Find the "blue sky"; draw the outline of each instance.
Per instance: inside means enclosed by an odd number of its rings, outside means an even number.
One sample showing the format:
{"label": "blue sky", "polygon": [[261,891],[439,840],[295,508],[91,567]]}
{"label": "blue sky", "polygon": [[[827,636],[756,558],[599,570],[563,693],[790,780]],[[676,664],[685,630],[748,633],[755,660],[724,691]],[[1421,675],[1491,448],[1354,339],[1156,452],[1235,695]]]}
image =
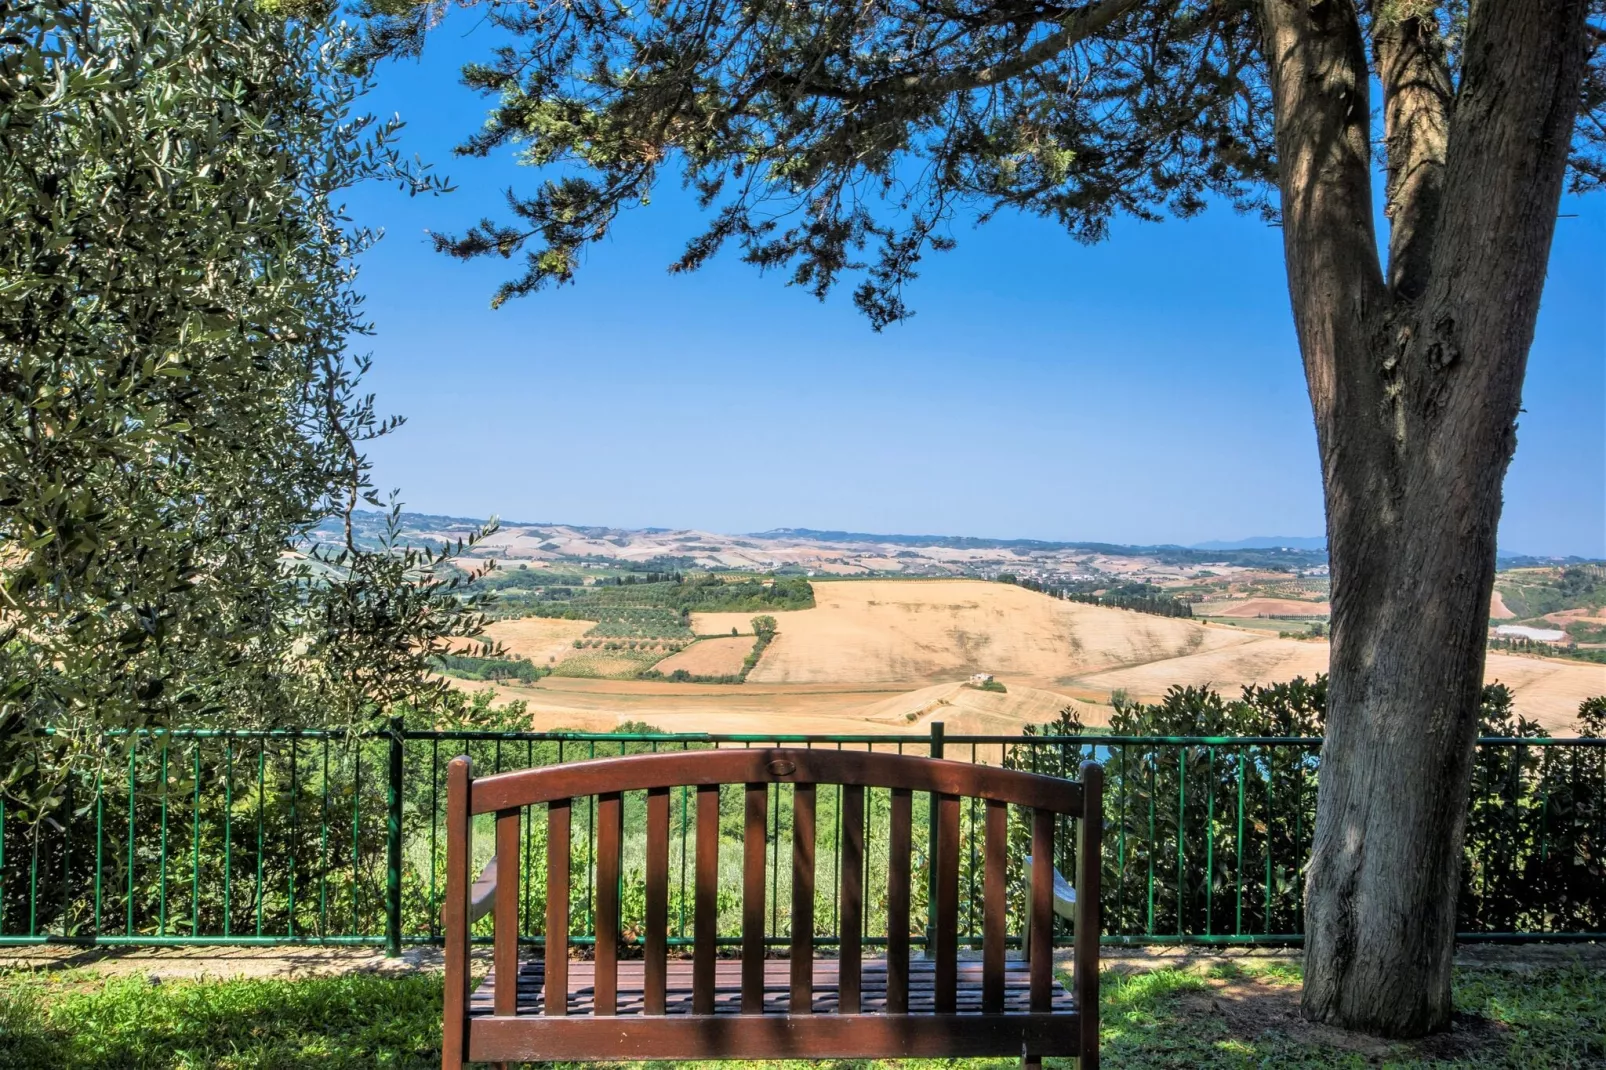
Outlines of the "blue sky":
{"label": "blue sky", "polygon": [[[482,215],[503,216],[503,189],[536,180],[510,158],[458,160],[450,149],[482,122],[485,102],[456,83],[461,62],[486,55],[491,38],[470,13],[454,15],[432,38],[424,60],[384,66],[368,109],[407,121],[401,143],[454,181],[453,194],[411,199],[389,187],[360,188],[347,199],[352,217],[387,234],[363,259],[359,284],[376,328],[370,384],[384,410],[406,415],[406,427],[371,448],[380,488],[398,487],[409,509],[466,516],[749,532],[781,526],[1144,543],[1323,533],[1323,511],[1315,441],[1290,315],[1278,230],[1222,207],[1187,222],[1116,223],[1110,242],[1086,248],[1042,220],[1007,215],[980,229],[961,222],[956,251],[929,257],[911,295],[916,318],[877,335],[851,306],[850,286],[823,303],[727,256],[694,275],[668,276],[666,267],[699,224],[695,205],[673,184],[618,222],[611,240],[590,250],[576,284],[489,308],[489,297],[518,261],[456,262],[431,251],[427,231],[459,232]],[[1517,452],[1508,477],[1501,545],[1505,552],[1606,556],[1606,197],[1566,201],[1559,224],[1526,385]]]}

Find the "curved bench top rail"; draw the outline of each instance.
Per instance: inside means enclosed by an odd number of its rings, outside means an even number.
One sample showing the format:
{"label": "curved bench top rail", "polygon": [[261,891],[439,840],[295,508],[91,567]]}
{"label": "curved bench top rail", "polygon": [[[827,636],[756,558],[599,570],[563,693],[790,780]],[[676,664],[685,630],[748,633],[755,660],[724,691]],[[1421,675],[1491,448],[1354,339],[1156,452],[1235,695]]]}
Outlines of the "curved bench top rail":
{"label": "curved bench top rail", "polygon": [[761,783],[828,784],[900,789],[988,799],[1065,814],[1080,814],[1084,803],[1081,783],[1031,773],[969,763],[874,752],[810,750],[783,748],[663,753],[607,758],[502,773],[472,780],[470,811],[476,814],[605,793],[683,786]]}

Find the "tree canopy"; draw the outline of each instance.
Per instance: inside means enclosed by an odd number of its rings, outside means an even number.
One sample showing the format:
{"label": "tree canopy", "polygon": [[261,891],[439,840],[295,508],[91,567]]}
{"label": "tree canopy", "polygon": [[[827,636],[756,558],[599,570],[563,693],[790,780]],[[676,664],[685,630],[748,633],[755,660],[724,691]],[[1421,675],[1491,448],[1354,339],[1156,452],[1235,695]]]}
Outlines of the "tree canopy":
{"label": "tree canopy", "polygon": [[367,361],[347,349],[366,329],[352,284],[352,257],[372,239],[343,218],[337,198],[354,182],[383,178],[423,192],[436,184],[403,166],[391,146],[395,126],[375,125],[352,111],[365,85],[342,67],[351,42],[319,21],[287,21],[245,0],[0,4],[0,504],[0,787],[41,811],[53,804],[54,771],[75,758],[104,755],[104,733],[181,723],[257,726],[364,719],[402,698],[428,694],[427,656],[445,634],[475,630],[474,600],[460,601],[433,569],[440,555],[310,546],[305,536],[320,519],[374,500],[362,443],[394,427],[359,389]]}
{"label": "tree canopy", "polygon": [[[464,80],[496,98],[487,125],[460,150],[478,156],[512,143],[523,162],[549,169],[533,194],[508,193],[512,220],[486,219],[462,237],[438,237],[439,247],[460,256],[525,254],[523,273],[500,288],[496,302],[572,278],[583,247],[605,235],[622,209],[645,203],[666,171],[678,173],[712,215],[671,270],[693,270],[729,242],[753,265],[786,270],[791,281],[822,295],[847,274],[860,276],[854,300],[877,327],[910,314],[903,292],[926,251],[951,247],[953,222],[1012,208],[1053,219],[1080,241],[1098,241],[1118,213],[1145,219],[1196,214],[1214,198],[1275,218],[1278,212],[1274,107],[1259,3],[1248,0],[1100,0],[1066,4],[1029,0],[873,0],[859,4],[798,4],[785,0],[655,0],[634,6],[602,0],[545,5],[485,3],[485,16],[512,37],[489,62],[466,68]],[[1361,38],[1374,78],[1395,37],[1419,43],[1431,91],[1454,95],[1462,65],[1468,4],[1402,1],[1359,5]],[[1606,175],[1606,32],[1595,30],[1570,172],[1573,189],[1593,188]],[[369,56],[417,51],[446,4],[401,4],[373,22],[365,50]],[[1347,5],[1330,5],[1329,20],[1350,16]],[[1391,191],[1413,175],[1391,169]]]}

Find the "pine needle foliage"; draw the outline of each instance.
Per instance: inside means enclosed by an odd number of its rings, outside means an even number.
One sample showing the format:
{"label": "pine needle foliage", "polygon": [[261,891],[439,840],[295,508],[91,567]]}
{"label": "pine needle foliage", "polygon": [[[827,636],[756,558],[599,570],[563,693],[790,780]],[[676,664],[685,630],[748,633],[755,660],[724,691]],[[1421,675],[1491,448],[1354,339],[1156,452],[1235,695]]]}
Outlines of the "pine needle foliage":
{"label": "pine needle foliage", "polygon": [[[485,61],[464,68],[464,81],[493,99],[487,123],[459,151],[478,157],[509,146],[544,176],[534,193],[508,192],[511,220],[484,219],[462,236],[437,235],[437,247],[458,257],[523,255],[523,271],[496,291],[495,304],[574,277],[585,247],[605,236],[624,210],[649,203],[656,184],[677,176],[710,214],[707,229],[691,237],[670,271],[693,271],[730,244],[744,259],[822,297],[848,275],[858,279],[853,300],[877,329],[912,314],[903,294],[926,252],[954,247],[953,224],[1012,209],[1051,219],[1083,243],[1103,240],[1114,217],[1191,217],[1215,199],[1275,220],[1277,169],[1273,107],[1256,4],[1250,0],[903,0],[802,4],[781,0],[569,0],[555,4],[473,3],[509,40]],[[372,2],[364,58],[416,54],[452,5],[441,0]],[[1601,182],[1606,63],[1598,48],[1584,87],[1572,172],[1575,189]],[[1452,70],[1459,66],[1467,4],[1362,5],[1368,34],[1409,19],[1434,22]]]}

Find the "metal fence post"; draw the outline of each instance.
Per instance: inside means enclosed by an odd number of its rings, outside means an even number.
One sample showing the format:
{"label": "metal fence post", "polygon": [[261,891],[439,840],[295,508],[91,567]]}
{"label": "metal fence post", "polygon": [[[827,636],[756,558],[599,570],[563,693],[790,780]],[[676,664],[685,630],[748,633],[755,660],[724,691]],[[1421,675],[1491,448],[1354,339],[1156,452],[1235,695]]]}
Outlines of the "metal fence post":
{"label": "metal fence post", "polygon": [[401,717],[391,717],[388,726],[389,754],[387,785],[387,861],[385,906],[386,910],[386,954],[392,958],[401,954],[401,892],[402,836],[403,722]]}
{"label": "metal fence post", "polygon": [[[930,798],[928,808],[928,827],[929,837],[927,867],[927,906],[926,953],[929,957],[934,953],[935,921],[937,902],[936,860],[938,848],[937,796],[934,792]],[[944,723],[940,721],[933,721],[930,726],[931,738],[929,756],[934,759],[943,759],[945,750]]]}

